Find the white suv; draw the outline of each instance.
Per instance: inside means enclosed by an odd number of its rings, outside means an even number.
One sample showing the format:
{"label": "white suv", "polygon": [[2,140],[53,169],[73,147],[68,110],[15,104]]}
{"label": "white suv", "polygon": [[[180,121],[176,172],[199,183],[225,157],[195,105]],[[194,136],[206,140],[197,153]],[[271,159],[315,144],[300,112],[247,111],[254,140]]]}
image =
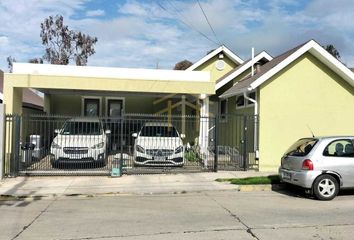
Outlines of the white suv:
{"label": "white suv", "polygon": [[138,166],[183,166],[184,162],[184,150],[182,138],[184,138],[184,134],[179,134],[175,127],[170,124],[162,122],[147,122],[141,129],[138,133],[133,133],[132,136],[136,138],[134,146],[134,164]]}
{"label": "white suv", "polygon": [[57,136],[53,139],[51,146],[52,164],[53,164],[59,161],[68,162],[89,162],[106,163],[106,157],[107,135],[111,132],[108,130],[104,132],[102,123],[100,120],[93,118],[74,118],[66,121],[61,129],[56,129]]}

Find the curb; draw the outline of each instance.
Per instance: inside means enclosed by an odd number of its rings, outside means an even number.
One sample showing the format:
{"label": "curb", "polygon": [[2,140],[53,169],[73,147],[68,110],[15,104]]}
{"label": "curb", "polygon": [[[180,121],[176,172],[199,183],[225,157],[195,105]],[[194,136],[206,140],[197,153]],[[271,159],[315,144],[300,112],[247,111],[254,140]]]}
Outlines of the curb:
{"label": "curb", "polygon": [[242,192],[260,191],[266,191],[279,190],[283,190],[287,187],[286,186],[285,184],[260,184],[258,185],[238,185],[238,190]]}

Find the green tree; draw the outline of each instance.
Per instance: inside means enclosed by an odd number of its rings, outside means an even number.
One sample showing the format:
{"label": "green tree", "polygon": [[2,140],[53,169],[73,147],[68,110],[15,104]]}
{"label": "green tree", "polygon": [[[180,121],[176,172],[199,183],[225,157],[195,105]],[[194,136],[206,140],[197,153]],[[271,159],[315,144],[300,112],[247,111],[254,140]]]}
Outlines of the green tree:
{"label": "green tree", "polygon": [[326,51],[327,51],[333,56],[337,59],[339,60],[341,58],[339,53],[338,50],[333,46],[335,45],[330,44],[328,45],[327,45],[324,47]]}
{"label": "green tree", "polygon": [[89,56],[93,55],[95,52],[94,46],[97,41],[97,37],[92,37],[88,35],[83,33],[70,30],[68,26],[64,24],[64,19],[60,14],[55,16],[50,16],[44,20],[41,24],[41,31],[40,36],[42,40],[42,44],[46,47],[45,52],[43,59],[47,61],[52,64],[56,64],[65,65],[69,64],[71,60],[75,62],[76,65],[86,65]]}

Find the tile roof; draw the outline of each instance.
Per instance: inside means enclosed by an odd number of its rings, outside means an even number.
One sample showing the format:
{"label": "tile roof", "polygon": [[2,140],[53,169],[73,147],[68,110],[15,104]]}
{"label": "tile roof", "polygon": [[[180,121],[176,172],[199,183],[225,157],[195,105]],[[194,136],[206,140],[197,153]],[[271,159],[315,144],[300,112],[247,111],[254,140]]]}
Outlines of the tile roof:
{"label": "tile roof", "polygon": [[252,76],[247,76],[243,79],[239,81],[233,86],[222,94],[221,97],[226,97],[230,95],[234,95],[234,93],[236,93],[243,90],[243,89],[247,88],[255,81],[260,77],[269,71],[284,60],[303,46],[309,42],[306,42],[276,57],[272,60],[265,64],[260,66],[258,72],[257,72]]}

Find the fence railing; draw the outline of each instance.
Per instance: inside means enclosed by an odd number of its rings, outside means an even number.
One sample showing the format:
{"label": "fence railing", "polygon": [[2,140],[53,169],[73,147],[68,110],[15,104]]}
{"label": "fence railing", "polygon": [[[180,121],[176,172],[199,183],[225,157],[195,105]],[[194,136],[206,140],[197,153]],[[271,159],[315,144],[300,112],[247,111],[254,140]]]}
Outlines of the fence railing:
{"label": "fence railing", "polygon": [[227,120],[214,117],[149,115],[127,114],[123,116],[114,118],[100,117],[94,118],[84,117],[41,115],[32,115],[26,116],[8,115],[5,120],[6,124],[5,139],[6,146],[5,153],[5,175],[30,174],[36,175],[69,174],[79,175],[104,174],[110,174],[113,168],[117,167],[118,163],[122,163],[123,172],[130,173],[147,173],[201,171],[215,171],[219,169],[236,170],[244,170],[255,164],[250,161],[250,157],[254,151],[247,146],[253,144],[242,142],[251,135],[249,125],[254,127],[255,117],[245,120],[245,116],[229,116]]}

